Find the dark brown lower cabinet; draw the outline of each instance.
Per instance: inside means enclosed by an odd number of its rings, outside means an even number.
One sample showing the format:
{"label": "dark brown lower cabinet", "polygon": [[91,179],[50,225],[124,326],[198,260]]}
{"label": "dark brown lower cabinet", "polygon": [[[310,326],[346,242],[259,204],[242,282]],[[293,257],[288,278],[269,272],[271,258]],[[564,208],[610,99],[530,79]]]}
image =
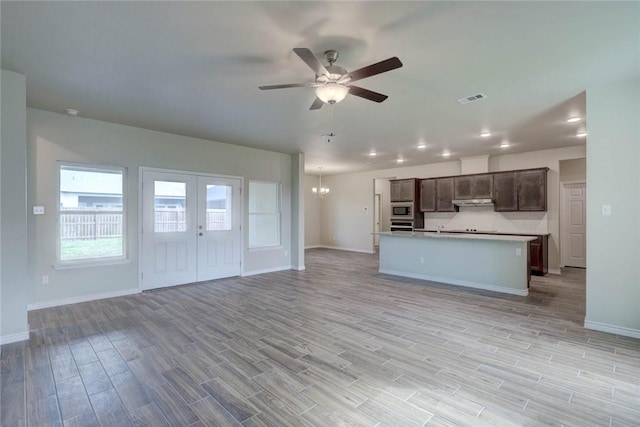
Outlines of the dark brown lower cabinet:
{"label": "dark brown lower cabinet", "polygon": [[548,235],[538,235],[535,240],[529,242],[529,257],[531,274],[542,276],[548,273]]}

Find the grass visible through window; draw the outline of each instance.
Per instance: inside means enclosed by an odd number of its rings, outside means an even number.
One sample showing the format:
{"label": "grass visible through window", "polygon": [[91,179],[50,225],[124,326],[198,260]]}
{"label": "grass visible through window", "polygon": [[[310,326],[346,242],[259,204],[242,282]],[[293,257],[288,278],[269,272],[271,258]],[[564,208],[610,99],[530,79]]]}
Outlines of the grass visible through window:
{"label": "grass visible through window", "polygon": [[92,240],[83,239],[73,240],[63,240],[61,246],[61,260],[86,259],[91,258],[114,257],[123,256],[123,238],[103,238]]}

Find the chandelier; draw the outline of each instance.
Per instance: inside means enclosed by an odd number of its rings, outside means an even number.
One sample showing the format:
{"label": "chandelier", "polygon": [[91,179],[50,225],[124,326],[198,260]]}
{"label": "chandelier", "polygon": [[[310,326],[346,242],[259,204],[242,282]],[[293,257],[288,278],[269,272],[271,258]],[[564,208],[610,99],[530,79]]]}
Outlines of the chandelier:
{"label": "chandelier", "polygon": [[312,190],[313,195],[317,198],[323,198],[329,194],[330,190],[329,188],[325,187],[322,186],[322,167],[319,167],[320,172],[319,181],[319,186],[317,187],[313,187]]}

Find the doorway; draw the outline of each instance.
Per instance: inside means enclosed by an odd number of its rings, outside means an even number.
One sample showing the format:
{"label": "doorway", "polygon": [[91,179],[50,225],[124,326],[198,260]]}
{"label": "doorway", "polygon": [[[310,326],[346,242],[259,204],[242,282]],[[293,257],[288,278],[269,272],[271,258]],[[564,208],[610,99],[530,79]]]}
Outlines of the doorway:
{"label": "doorway", "polygon": [[578,183],[564,183],[562,189],[562,208],[561,257],[563,266],[586,268],[586,183],[582,182]]}
{"label": "doorway", "polygon": [[374,246],[376,250],[379,246],[379,242],[380,236],[376,233],[380,233],[381,229],[381,194],[377,192],[374,196],[374,232],[377,234],[374,234]]}
{"label": "doorway", "polygon": [[235,276],[241,274],[241,179],[236,177],[226,177],[177,171],[143,170],[142,174],[140,284],[141,290],[146,290]]}

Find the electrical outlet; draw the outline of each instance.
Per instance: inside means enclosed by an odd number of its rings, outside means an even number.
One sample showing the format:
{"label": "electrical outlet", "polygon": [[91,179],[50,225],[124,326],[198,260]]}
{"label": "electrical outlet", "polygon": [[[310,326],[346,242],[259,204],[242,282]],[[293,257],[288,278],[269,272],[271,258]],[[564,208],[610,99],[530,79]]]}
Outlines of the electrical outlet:
{"label": "electrical outlet", "polygon": [[47,275],[43,275],[42,278],[42,284],[44,285],[49,284],[49,276]]}
{"label": "electrical outlet", "polygon": [[36,215],[44,215],[44,206],[33,206],[33,214]]}
{"label": "electrical outlet", "polygon": [[516,256],[520,256],[522,255],[522,251],[521,248],[516,248],[515,252]]}
{"label": "electrical outlet", "polygon": [[601,209],[603,217],[604,216],[610,216],[612,213],[611,205],[602,205],[602,209]]}
{"label": "electrical outlet", "polygon": [[285,249],[284,254],[285,257],[288,256],[288,251],[286,250]]}

